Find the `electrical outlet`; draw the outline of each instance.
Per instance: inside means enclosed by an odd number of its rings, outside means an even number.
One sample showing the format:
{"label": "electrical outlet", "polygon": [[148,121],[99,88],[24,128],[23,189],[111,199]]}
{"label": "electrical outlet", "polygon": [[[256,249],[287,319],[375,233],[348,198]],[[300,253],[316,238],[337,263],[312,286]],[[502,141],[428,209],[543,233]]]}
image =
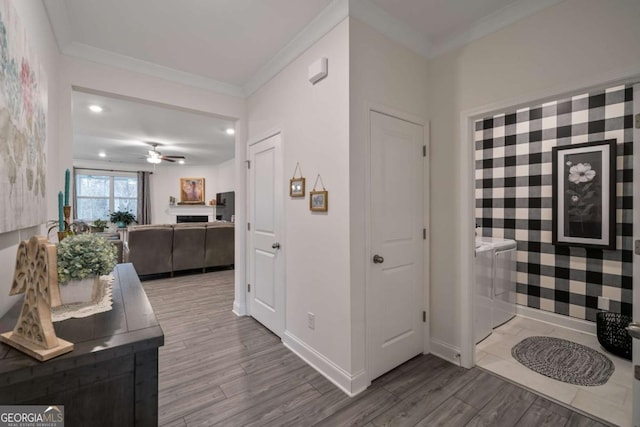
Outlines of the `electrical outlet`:
{"label": "electrical outlet", "polygon": [[599,298],[598,296],[598,309],[608,311],[610,308],[610,299],[605,297],[600,296]]}
{"label": "electrical outlet", "polygon": [[312,330],[316,329],[315,328],[315,316],[313,313],[309,312],[308,313],[308,328]]}

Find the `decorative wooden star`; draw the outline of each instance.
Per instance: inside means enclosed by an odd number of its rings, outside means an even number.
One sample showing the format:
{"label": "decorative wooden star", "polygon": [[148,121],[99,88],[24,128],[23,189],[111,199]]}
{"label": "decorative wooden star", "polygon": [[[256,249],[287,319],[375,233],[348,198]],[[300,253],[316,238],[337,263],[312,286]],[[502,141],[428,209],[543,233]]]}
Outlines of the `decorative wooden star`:
{"label": "decorative wooden star", "polygon": [[45,236],[34,236],[28,241],[22,241],[18,247],[15,272],[10,295],[24,294],[24,299],[20,316],[13,331],[0,335],[0,340],[37,359],[43,361],[73,350],[73,343],[57,338],[51,319],[51,307],[60,305],[60,299],[57,278],[57,269],[56,246],[48,242]]}

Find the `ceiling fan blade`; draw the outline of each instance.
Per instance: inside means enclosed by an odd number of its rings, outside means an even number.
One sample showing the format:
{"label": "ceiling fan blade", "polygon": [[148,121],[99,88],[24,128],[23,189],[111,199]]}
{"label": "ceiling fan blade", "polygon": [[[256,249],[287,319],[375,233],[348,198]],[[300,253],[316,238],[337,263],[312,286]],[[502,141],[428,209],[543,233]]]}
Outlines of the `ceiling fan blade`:
{"label": "ceiling fan blade", "polygon": [[176,161],[168,158],[166,158],[163,156],[159,158],[161,158],[161,160],[162,160],[170,162],[174,162]]}
{"label": "ceiling fan blade", "polygon": [[163,155],[162,157],[161,155],[161,158],[166,159],[185,159],[185,156],[167,156]]}

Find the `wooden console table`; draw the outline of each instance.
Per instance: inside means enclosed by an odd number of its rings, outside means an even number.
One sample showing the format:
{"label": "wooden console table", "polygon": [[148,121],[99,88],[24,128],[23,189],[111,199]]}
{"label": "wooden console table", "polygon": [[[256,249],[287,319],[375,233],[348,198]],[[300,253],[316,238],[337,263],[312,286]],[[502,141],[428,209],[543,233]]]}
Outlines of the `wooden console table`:
{"label": "wooden console table", "polygon": [[[72,319],[54,323],[57,336],[74,343],[75,349],[71,352],[45,362],[39,362],[0,342],[0,405],[21,404],[64,405],[65,426],[158,426],[158,348],[164,344],[164,335],[132,264],[118,264],[114,272],[113,295],[113,310],[81,319]],[[19,301],[0,321],[0,333],[12,330],[23,302]]]}

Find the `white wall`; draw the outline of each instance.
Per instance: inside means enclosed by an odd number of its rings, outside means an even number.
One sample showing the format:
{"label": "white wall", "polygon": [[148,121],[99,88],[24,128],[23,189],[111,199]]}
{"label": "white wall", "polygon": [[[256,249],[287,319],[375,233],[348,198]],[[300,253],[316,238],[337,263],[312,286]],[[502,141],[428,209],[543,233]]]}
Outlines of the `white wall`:
{"label": "white wall", "polygon": [[352,341],[351,369],[354,374],[365,369],[365,275],[370,263],[365,238],[368,209],[365,199],[370,151],[369,132],[370,128],[369,107],[382,108],[424,122],[427,116],[427,60],[388,38],[363,22],[350,17],[350,40],[349,44],[350,66],[350,217],[351,259],[351,333]]}
{"label": "white wall", "polygon": [[[248,98],[248,141],[257,141],[277,129],[282,131],[283,160],[285,181],[281,183],[285,192],[285,238],[283,246],[286,257],[286,326],[285,343],[289,336],[321,355],[338,371],[350,373],[349,289],[350,277],[349,246],[349,45],[349,22],[344,20],[260,89]],[[310,213],[308,205],[308,195],[303,199],[289,198],[288,193],[288,179],[293,173],[298,161],[307,180],[307,192],[311,189],[318,173],[322,175],[325,186],[329,193],[329,211],[325,213]],[[307,80],[307,67],[320,57],[328,58],[329,77],[313,85]],[[307,329],[307,312],[315,313],[315,330]]]}
{"label": "white wall", "polygon": [[235,162],[233,159],[219,165],[209,166],[190,166],[183,168],[167,166],[158,166],[151,177],[150,183],[151,191],[152,213],[152,223],[156,224],[171,223],[176,223],[175,214],[167,214],[169,196],[173,196],[179,202],[179,186],[180,178],[191,177],[205,177],[205,203],[208,203],[210,199],[215,199],[216,193],[227,191],[235,191]]}
{"label": "white wall", "polygon": [[[58,99],[58,90],[57,86],[58,78],[59,56],[56,43],[43,5],[40,0],[23,0],[11,2],[16,10],[26,31],[29,41],[47,78],[48,98],[47,135],[46,139],[47,151],[47,178],[58,173],[57,127],[59,116],[57,109]],[[35,227],[26,229],[0,234],[0,290],[0,317],[22,296],[8,297],[13,277],[17,247],[20,241],[29,239],[32,235],[46,233],[46,229],[39,227]],[[47,210],[47,218],[55,218],[57,210],[57,187],[48,179],[46,188]],[[60,178],[63,183],[64,174]]]}
{"label": "white wall", "polygon": [[155,167],[151,165],[125,164],[95,161],[74,160],[74,167],[127,171],[135,172],[140,171],[148,171],[153,172],[150,179],[151,195],[151,216],[153,224],[175,223],[175,214],[167,214],[169,197],[173,195],[179,202],[179,179],[186,177],[205,177],[205,203],[214,198],[216,193],[236,190],[235,182],[236,178],[235,174],[236,170],[235,159],[231,159],[220,164],[208,166],[191,166],[165,165],[161,164]]}
{"label": "white wall", "polygon": [[460,166],[460,120],[462,111],[534,101],[541,96],[560,94],[640,73],[640,2],[633,0],[618,0],[611,2],[596,0],[566,0],[461,48],[438,57],[430,61],[431,173],[431,301],[432,337],[456,347],[461,345],[460,274],[460,226],[458,215],[461,208],[459,184]]}

